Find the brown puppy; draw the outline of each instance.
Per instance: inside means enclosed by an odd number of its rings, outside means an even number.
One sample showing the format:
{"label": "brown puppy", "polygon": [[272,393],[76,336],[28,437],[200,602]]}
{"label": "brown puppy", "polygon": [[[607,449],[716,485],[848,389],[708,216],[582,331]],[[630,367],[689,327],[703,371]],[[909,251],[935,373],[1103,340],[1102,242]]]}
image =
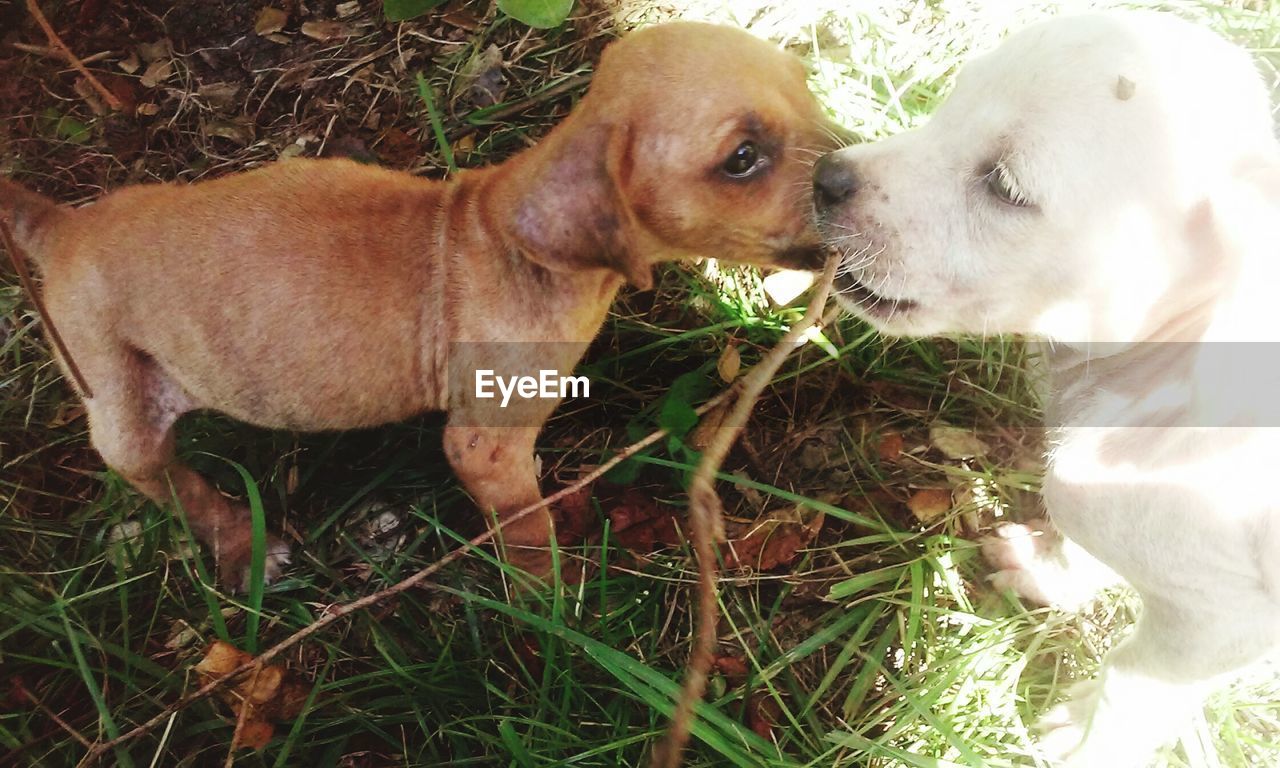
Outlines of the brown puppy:
{"label": "brown puppy", "polygon": [[[156,502],[178,501],[196,534],[214,550],[224,584],[242,588],[250,558],[249,513],[175,458],[173,425],[183,413],[208,408],[257,425],[308,431],[347,429],[392,422],[429,410],[448,410],[445,455],[479,507],[501,517],[541,498],[534,465],[534,440],[558,399],[524,401],[516,418],[461,385],[473,368],[571,372],[625,279],[646,288],[655,262],[703,254],[758,263],[793,263],[819,253],[805,190],[815,151],[833,147],[829,125],[806,86],[804,69],[795,58],[737,29],[679,22],[636,32],[607,48],[587,97],[542,143],[497,167],[468,171],[444,183],[343,161],[293,160],[203,184],[129,187],[75,211],[0,180],[0,209],[12,213],[17,238],[43,271],[46,306],[93,393],[85,398],[93,444],[110,466]],[[547,573],[551,514],[544,511],[503,530],[507,558],[535,574]],[[287,562],[287,547],[273,539],[267,565],[269,579]],[[451,366],[466,367],[449,387]]]}

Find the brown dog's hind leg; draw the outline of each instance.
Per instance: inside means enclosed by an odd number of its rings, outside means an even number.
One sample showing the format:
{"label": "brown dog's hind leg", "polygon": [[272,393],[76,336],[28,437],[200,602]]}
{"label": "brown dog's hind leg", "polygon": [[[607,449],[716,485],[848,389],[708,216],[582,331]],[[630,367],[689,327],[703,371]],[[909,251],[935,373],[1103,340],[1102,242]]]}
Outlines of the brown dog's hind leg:
{"label": "brown dog's hind leg", "polygon": [[[224,497],[203,477],[176,459],[174,423],[194,406],[188,396],[150,357],[134,351],[118,349],[119,354],[111,358],[97,354],[84,360],[87,375],[93,383],[94,397],[86,400],[91,441],[106,463],[136,488],[162,506],[178,502],[194,534],[213,551],[218,564],[220,582],[229,589],[244,591],[248,585],[251,550],[251,521],[249,509]],[[273,537],[268,540],[266,578],[268,582],[277,577],[288,560],[288,547]]]}
{"label": "brown dog's hind leg", "polygon": [[[534,445],[539,429],[522,427],[472,427],[450,426],[445,429],[444,444],[446,455],[457,477],[487,517],[495,513],[499,521],[542,498],[535,468]],[[551,575],[552,564],[549,546],[554,530],[552,512],[544,507],[516,522],[505,525],[495,537],[507,562],[539,578]]]}

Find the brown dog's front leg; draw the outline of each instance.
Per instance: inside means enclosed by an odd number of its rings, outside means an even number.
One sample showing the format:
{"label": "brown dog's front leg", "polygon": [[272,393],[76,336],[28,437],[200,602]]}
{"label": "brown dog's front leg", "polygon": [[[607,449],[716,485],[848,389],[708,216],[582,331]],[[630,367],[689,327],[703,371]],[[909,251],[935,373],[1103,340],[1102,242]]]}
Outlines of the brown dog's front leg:
{"label": "brown dog's front leg", "polygon": [[[482,426],[478,427],[448,426],[445,431],[444,444],[447,457],[456,475],[486,516],[494,515],[501,522],[511,514],[541,499],[535,467],[534,446],[539,428]],[[496,538],[506,561],[540,578],[548,576],[552,569],[549,545],[554,532],[553,516],[549,509],[543,508],[519,520],[503,526]]]}

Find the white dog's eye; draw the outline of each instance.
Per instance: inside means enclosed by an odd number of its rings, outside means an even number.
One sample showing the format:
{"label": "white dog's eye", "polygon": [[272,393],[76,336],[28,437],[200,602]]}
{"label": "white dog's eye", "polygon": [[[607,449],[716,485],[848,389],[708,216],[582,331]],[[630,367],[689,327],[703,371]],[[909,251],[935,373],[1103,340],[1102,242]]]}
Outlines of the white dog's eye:
{"label": "white dog's eye", "polygon": [[986,176],[987,187],[993,195],[1006,204],[1017,207],[1028,207],[1032,205],[1031,201],[1014,176],[1003,161],[998,161]]}

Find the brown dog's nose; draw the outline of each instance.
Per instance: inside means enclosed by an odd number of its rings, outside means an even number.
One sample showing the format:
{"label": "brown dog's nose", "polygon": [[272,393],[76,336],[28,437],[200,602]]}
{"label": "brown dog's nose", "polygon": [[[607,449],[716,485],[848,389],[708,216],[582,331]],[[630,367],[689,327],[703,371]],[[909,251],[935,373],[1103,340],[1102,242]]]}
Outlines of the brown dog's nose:
{"label": "brown dog's nose", "polygon": [[833,207],[851,198],[861,184],[853,164],[838,157],[839,152],[833,152],[822,157],[815,165],[813,178],[814,198],[815,205],[819,208]]}

